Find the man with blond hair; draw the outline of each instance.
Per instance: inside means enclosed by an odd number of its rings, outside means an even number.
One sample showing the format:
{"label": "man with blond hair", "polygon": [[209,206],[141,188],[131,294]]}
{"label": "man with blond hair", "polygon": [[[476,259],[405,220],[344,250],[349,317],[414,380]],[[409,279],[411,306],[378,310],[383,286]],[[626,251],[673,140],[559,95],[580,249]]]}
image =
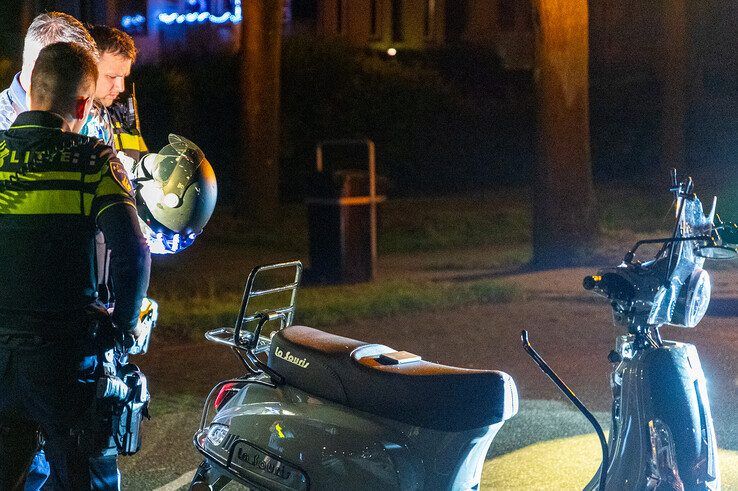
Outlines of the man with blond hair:
{"label": "man with blond hair", "polygon": [[30,87],[32,72],[37,58],[41,49],[50,44],[58,42],[68,42],[78,44],[97,60],[97,51],[95,42],[83,25],[75,18],[67,14],[59,12],[49,12],[37,16],[30,25],[24,41],[23,60],[21,72],[15,75],[11,84],[7,89],[0,93],[0,130],[8,129],[19,113],[29,110],[28,92]]}

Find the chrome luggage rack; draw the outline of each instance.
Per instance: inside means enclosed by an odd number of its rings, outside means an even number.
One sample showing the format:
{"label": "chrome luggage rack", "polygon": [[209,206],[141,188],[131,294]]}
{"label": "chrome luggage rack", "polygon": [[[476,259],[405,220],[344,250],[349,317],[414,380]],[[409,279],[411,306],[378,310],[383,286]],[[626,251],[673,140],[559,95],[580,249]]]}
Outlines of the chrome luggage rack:
{"label": "chrome luggage rack", "polygon": [[[222,327],[206,332],[205,337],[210,341],[229,346],[241,357],[239,350],[245,350],[255,355],[268,351],[271,344],[271,337],[261,335],[262,328],[268,322],[279,320],[280,324],[278,331],[292,324],[295,312],[297,291],[302,277],[303,266],[300,260],[276,264],[257,266],[249,274],[244,291],[240,310],[234,327]],[[255,290],[256,279],[266,271],[294,268],[294,279],[289,283],[259,290]],[[289,304],[248,314],[248,307],[251,299],[291,291]],[[257,327],[252,331],[243,328],[255,322]]]}
{"label": "chrome luggage rack", "polygon": [[[267,352],[271,345],[271,337],[261,335],[262,327],[269,322],[280,321],[280,327],[271,334],[291,325],[293,321],[296,307],[296,298],[302,276],[303,266],[300,260],[282,263],[259,266],[252,269],[247,280],[239,313],[233,328],[223,327],[206,332],[205,337],[210,341],[230,347],[249,372],[244,377],[221,381],[212,389],[206,399],[201,418],[200,427],[193,440],[197,449],[206,453],[200,441],[209,419],[209,409],[213,400],[223,386],[230,384],[240,387],[250,383],[275,387],[284,383],[284,378],[257,358],[257,354]],[[291,282],[259,290],[254,289],[257,277],[267,271],[294,268],[294,277]],[[249,301],[253,298],[276,294],[291,291],[289,304],[248,314]],[[254,331],[244,330],[250,323],[257,323]],[[261,379],[252,375],[267,374],[270,379]]]}

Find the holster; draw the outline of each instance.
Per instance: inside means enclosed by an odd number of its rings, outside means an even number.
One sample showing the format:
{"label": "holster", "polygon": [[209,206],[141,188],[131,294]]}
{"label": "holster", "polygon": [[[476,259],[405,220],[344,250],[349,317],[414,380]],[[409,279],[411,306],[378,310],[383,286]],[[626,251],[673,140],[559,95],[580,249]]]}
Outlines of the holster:
{"label": "holster", "polygon": [[100,362],[101,370],[101,375],[98,381],[97,392],[98,407],[105,408],[107,414],[103,414],[102,418],[109,429],[120,455],[133,455],[141,448],[141,424],[144,418],[150,419],[148,409],[149,395],[146,377],[136,364],[128,363],[122,365],[111,359],[105,359]]}
{"label": "holster", "polygon": [[141,448],[141,423],[144,418],[150,419],[148,411],[149,395],[146,377],[137,365],[127,362],[127,355],[122,347],[121,336],[114,329],[107,310],[102,305],[92,305],[89,309],[90,329],[98,360],[97,404],[104,427],[113,440],[120,455],[133,455]]}
{"label": "holster", "polygon": [[129,363],[119,369],[119,377],[124,380],[129,390],[128,396],[125,402],[116,406],[113,416],[113,437],[120,455],[132,455],[139,451],[141,446],[141,424],[144,418],[150,419],[148,410],[149,396],[146,377],[135,364]]}

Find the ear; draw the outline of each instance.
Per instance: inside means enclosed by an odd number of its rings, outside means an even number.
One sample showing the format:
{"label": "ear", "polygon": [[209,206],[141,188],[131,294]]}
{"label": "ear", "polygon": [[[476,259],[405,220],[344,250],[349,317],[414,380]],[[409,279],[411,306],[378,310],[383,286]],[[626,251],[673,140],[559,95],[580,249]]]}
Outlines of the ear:
{"label": "ear", "polygon": [[88,104],[90,100],[90,97],[84,98],[76,98],[75,105],[75,115],[74,113],[75,118],[81,120],[86,118],[88,111]]}

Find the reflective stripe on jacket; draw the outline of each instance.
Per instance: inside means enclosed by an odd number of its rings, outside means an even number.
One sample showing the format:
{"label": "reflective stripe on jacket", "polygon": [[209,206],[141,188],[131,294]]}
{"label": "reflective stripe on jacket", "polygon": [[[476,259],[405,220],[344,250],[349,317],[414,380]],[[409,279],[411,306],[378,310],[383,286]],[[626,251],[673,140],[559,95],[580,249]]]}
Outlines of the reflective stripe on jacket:
{"label": "reflective stripe on jacket", "polygon": [[98,217],[112,206],[135,206],[131,185],[123,168],[111,148],[96,140],[62,130],[63,120],[57,115],[42,111],[29,111],[20,114],[9,130],[0,132],[0,311],[55,312],[79,308],[96,300],[94,236]]}

